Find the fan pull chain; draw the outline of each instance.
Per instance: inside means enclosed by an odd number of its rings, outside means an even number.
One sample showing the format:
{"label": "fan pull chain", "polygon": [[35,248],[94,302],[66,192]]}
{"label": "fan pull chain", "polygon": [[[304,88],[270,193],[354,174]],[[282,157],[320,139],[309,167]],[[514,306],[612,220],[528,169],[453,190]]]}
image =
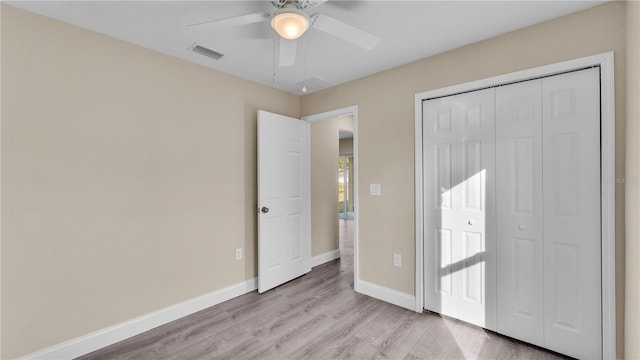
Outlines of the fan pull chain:
{"label": "fan pull chain", "polygon": [[303,39],[303,77],[302,84],[303,84],[302,88],[302,92],[305,93],[307,92],[307,89],[305,84],[306,80],[306,36],[304,36]]}
{"label": "fan pull chain", "polygon": [[277,82],[276,71],[276,40],[275,31],[271,33],[273,33],[273,82],[274,84]]}

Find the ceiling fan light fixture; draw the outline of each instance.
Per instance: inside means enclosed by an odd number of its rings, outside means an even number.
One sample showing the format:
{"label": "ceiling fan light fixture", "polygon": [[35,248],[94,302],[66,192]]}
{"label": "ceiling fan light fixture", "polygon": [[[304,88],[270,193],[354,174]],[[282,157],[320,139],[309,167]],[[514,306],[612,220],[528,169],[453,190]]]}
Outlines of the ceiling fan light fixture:
{"label": "ceiling fan light fixture", "polygon": [[273,16],[271,23],[272,28],[282,37],[289,40],[293,40],[298,38],[304,34],[310,27],[310,19],[305,13],[296,9],[282,9]]}

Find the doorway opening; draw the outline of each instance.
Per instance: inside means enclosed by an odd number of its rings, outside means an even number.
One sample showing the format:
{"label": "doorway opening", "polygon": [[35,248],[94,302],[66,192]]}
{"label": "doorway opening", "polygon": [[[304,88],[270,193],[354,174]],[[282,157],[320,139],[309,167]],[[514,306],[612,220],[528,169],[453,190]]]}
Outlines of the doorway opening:
{"label": "doorway opening", "polygon": [[353,155],[353,132],[341,131],[339,133],[339,146],[338,169],[338,201],[339,203],[338,218],[344,220],[353,220],[355,216],[354,209],[354,187],[353,180],[354,176],[353,172],[354,168],[353,164],[354,160]]}
{"label": "doorway opening", "polygon": [[[340,109],[303,117],[302,119],[311,123],[311,140],[312,214],[312,234],[313,243],[312,264],[320,264],[330,260],[340,258],[341,275],[354,280],[349,283],[358,292],[358,160],[358,109],[356,105]],[[348,152],[344,147],[349,142]]]}
{"label": "doorway opening", "polygon": [[353,268],[353,248],[354,238],[353,225],[355,217],[354,194],[354,167],[353,144],[353,131],[339,131],[338,174],[338,202],[339,206],[338,213],[339,245],[341,256],[341,266],[344,270]]}

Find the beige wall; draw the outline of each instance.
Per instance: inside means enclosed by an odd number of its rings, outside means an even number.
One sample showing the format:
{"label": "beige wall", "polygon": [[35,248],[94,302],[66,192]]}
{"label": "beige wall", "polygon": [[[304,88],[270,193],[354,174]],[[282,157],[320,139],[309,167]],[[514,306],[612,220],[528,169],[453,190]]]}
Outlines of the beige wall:
{"label": "beige wall", "polygon": [[[215,71],[2,4],[2,135],[1,142],[2,180],[2,359],[10,359],[257,276],[256,275],[256,145],[256,109],[261,109],[299,117],[299,97]],[[234,261],[234,248],[245,247],[246,260]]]}
{"label": "beige wall", "polygon": [[350,139],[343,139],[339,140],[339,154],[342,155],[352,155],[354,154],[353,149],[353,138],[348,138]]}
{"label": "beige wall", "polygon": [[640,67],[640,1],[627,1],[626,33],[627,55],[627,103],[627,159],[626,186],[626,213],[628,221],[626,223],[626,264],[625,329],[625,359],[640,359],[640,204]]}
{"label": "beige wall", "polygon": [[352,131],[354,129],[352,116],[344,116],[311,123],[311,195],[312,215],[311,222],[312,244],[312,256],[320,255],[339,248],[338,212],[338,166],[339,144],[339,130]]}
{"label": "beige wall", "polygon": [[[474,44],[302,97],[302,115],[312,114],[357,104],[359,112],[359,188],[368,190],[369,183],[381,183],[382,197],[371,197],[363,190],[359,193],[359,262],[361,279],[410,294],[414,293],[414,97],[416,93],[538,66],[615,50],[616,112],[616,175],[622,179],[625,172],[625,22],[625,2],[614,2]],[[618,330],[622,334],[624,298],[624,184],[616,187],[617,216],[616,233],[617,260]],[[403,267],[393,267],[391,258],[394,251],[403,254]],[[619,336],[618,353],[622,355],[622,336]]]}

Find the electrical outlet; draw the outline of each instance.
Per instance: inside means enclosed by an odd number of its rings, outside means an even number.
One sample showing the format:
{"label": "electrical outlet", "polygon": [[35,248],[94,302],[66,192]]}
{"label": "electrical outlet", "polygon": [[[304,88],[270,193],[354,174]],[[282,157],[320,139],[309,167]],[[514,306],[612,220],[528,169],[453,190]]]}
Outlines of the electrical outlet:
{"label": "electrical outlet", "polygon": [[401,255],[399,254],[394,253],[393,256],[393,265],[399,267],[401,266]]}
{"label": "electrical outlet", "polygon": [[236,248],[235,253],[235,259],[237,260],[241,260],[243,256],[243,249],[241,248]]}

